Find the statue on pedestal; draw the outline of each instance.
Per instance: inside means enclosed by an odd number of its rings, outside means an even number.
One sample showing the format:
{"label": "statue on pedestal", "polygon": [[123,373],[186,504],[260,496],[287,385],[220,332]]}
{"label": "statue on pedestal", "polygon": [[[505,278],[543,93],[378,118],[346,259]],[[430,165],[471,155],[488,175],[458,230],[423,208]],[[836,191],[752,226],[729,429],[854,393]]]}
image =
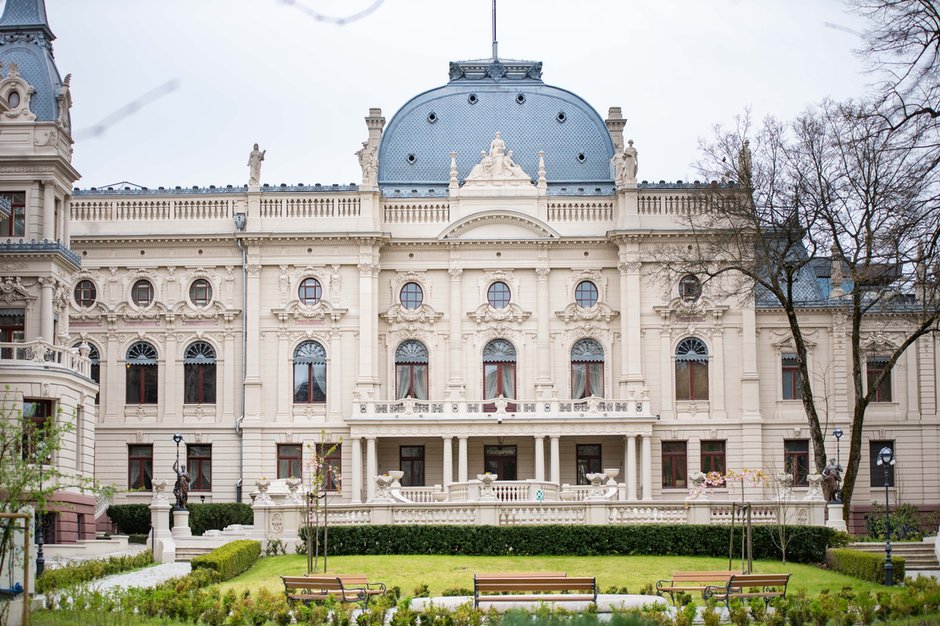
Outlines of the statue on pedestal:
{"label": "statue on pedestal", "polygon": [[841,484],[841,475],[842,467],[834,460],[830,459],[827,465],[822,472],[824,494],[828,502],[835,503],[842,503]]}
{"label": "statue on pedestal", "polygon": [[188,494],[190,483],[190,478],[186,467],[180,467],[179,461],[175,461],[173,467],[174,471],[177,476],[173,491],[176,498],[175,510],[186,510],[186,506],[188,502]]}
{"label": "statue on pedestal", "polygon": [[256,186],[260,185],[261,162],[264,160],[266,151],[259,150],[259,146],[256,142],[250,154],[248,165],[250,169],[249,180],[249,186]]}

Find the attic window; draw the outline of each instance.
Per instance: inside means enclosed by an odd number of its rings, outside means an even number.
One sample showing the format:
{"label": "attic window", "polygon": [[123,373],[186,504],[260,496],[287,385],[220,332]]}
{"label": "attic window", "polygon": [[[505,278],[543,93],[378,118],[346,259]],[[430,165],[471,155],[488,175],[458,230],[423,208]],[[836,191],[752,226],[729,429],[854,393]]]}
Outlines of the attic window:
{"label": "attic window", "polygon": [[561,111],[559,112],[558,112],[556,116],[556,120],[560,123],[564,123],[567,119],[565,112]]}
{"label": "attic window", "polygon": [[471,93],[468,97],[468,103],[472,105],[476,104],[478,102],[478,98],[476,94],[475,93]]}
{"label": "attic window", "polygon": [[578,154],[577,159],[579,163],[583,163],[586,161],[586,157],[584,153],[582,152]]}
{"label": "attic window", "polygon": [[10,107],[16,109],[20,104],[20,95],[18,91],[12,90],[8,96],[8,102]]}
{"label": "attic window", "polygon": [[406,159],[409,164],[413,164],[417,161],[415,154],[411,153],[407,155]]}
{"label": "attic window", "polygon": [[516,97],[516,102],[521,105],[525,103],[526,99],[526,98],[525,94],[521,93],[519,93]]}
{"label": "attic window", "polygon": [[438,119],[438,117],[435,112],[432,111],[432,112],[428,114],[427,119],[428,122],[432,124],[436,122]]}

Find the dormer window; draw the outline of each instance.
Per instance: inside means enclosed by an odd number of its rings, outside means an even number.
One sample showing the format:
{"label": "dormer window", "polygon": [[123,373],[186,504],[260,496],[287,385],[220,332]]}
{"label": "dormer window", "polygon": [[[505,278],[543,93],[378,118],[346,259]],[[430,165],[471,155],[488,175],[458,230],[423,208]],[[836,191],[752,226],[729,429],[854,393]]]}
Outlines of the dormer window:
{"label": "dormer window", "polygon": [[11,109],[14,109],[19,107],[21,100],[19,92],[14,90],[9,93],[8,98],[8,103]]}

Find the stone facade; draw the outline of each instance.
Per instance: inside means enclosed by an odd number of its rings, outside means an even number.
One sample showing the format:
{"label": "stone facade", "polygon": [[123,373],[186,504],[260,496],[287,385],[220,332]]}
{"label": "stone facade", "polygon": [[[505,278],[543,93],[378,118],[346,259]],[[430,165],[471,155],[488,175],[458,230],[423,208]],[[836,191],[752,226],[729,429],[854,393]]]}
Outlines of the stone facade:
{"label": "stone facade", "polygon": [[[578,494],[590,489],[589,473],[618,469],[618,499],[645,504],[684,502],[696,471],[762,469],[770,475],[799,466],[793,497],[805,497],[813,453],[801,402],[787,388],[788,330],[781,312],[751,302],[729,301],[662,274],[663,251],[692,241],[683,216],[702,208],[695,185],[637,182],[638,150],[623,138],[624,119],[616,106],[605,121],[581,99],[541,83],[541,63],[487,60],[452,64],[447,103],[432,111],[426,93],[405,105],[386,127],[380,108],[368,111],[366,140],[356,154],[364,174],[360,186],[293,187],[264,184],[263,153],[256,145],[249,159],[248,185],[232,188],[71,190],[70,141],[62,122],[4,120],[1,125],[20,124],[27,153],[0,167],[2,190],[26,192],[28,233],[2,248],[5,298],[0,309],[24,308],[27,339],[53,339],[63,358],[89,350],[67,392],[41,388],[17,393],[61,398],[62,407],[83,406],[82,436],[61,457],[118,489],[117,502],[150,502],[152,480],[173,481],[174,432],[182,433],[195,502],[247,500],[258,480],[310,474],[316,444],[333,448],[337,502],[358,505],[376,500],[376,476],[401,469],[408,499],[431,502],[435,494],[491,470],[503,479],[545,482]],[[897,366],[884,399],[869,410],[864,446],[893,441],[898,456],[896,498],[925,507],[939,504],[936,340],[922,338]],[[824,308],[807,311],[813,371],[829,390],[828,430],[850,424],[846,319]],[[12,261],[15,245],[41,236],[65,248],[27,261]],[[863,458],[855,505],[882,499]],[[449,124],[461,115],[457,101],[507,123]],[[440,125],[439,152],[415,134],[415,124]],[[551,118],[511,117],[511,106],[551,112]],[[871,333],[871,353],[893,340],[889,333]],[[712,488],[712,497],[738,497],[732,486]],[[771,500],[774,488],[766,484],[754,496]],[[408,166],[424,167],[433,162],[411,181]],[[97,398],[87,378],[101,383]]]}

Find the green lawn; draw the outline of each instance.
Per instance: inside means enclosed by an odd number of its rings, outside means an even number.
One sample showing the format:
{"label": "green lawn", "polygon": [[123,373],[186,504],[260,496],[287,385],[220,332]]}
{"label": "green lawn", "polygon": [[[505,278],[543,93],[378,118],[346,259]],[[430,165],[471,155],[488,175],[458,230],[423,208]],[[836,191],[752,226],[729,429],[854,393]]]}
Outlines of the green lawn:
{"label": "green lawn", "polygon": [[[427,583],[432,595],[440,595],[445,589],[473,587],[474,572],[547,571],[564,571],[571,575],[594,575],[602,592],[611,586],[626,587],[630,593],[638,593],[643,587],[680,570],[727,570],[728,559],[704,557],[642,556],[610,556],[576,557],[572,556],[492,557],[419,555],[396,555],[392,556],[330,556],[328,572],[333,573],[366,574],[370,580],[400,587],[403,595],[410,595],[417,586]],[[812,596],[824,589],[840,590],[845,585],[857,590],[877,590],[885,587],[821,569],[816,566],[755,560],[754,572],[792,572],[789,590],[804,588]],[[306,556],[263,557],[246,573],[219,586],[224,590],[233,589],[239,591],[264,587],[274,591],[283,591],[280,575],[298,575],[306,573]]]}

